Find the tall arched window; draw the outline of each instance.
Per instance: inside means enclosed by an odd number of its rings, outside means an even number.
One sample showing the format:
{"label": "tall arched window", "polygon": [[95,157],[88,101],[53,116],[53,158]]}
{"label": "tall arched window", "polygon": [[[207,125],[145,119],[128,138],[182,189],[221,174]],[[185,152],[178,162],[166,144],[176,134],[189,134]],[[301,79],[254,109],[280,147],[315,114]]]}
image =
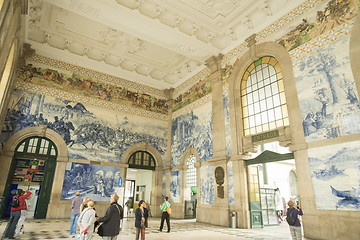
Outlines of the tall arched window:
{"label": "tall arched window", "polygon": [[243,118],[244,136],[256,134],[283,126],[289,125],[288,113],[286,103],[283,80],[280,65],[274,57],[268,56],[264,56],[250,65],[245,72],[241,81],[241,99]]}
{"label": "tall arched window", "polygon": [[195,187],[196,187],[196,182],[197,178],[196,173],[196,169],[194,165],[196,161],[196,157],[194,155],[190,155],[190,156],[187,162],[186,183],[188,188]]}

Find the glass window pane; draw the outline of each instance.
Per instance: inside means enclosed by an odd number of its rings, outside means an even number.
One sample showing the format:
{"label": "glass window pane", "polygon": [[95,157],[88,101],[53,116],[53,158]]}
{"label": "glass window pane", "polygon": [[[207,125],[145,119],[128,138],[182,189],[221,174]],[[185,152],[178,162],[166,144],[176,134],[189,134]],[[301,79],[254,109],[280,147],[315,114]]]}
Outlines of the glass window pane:
{"label": "glass window pane", "polygon": [[269,78],[269,72],[268,68],[269,70],[269,66],[270,65],[266,64],[267,66],[263,68],[263,77],[264,79]]}
{"label": "glass window pane", "polygon": [[274,95],[273,97],[274,107],[276,107],[280,105],[280,99],[279,95]]}
{"label": "glass window pane", "polygon": [[280,93],[280,98],[281,104],[285,104],[286,102],[286,100],[285,93],[283,92]]}
{"label": "glass window pane", "polygon": [[272,109],[268,110],[268,118],[270,122],[275,120],[275,116],[274,111],[275,110]]}
{"label": "glass window pane", "polygon": [[289,116],[288,115],[288,114],[286,105],[283,105],[281,106],[282,110],[282,115],[284,118]]}
{"label": "glass window pane", "polygon": [[248,106],[249,115],[252,116],[250,115],[254,115],[254,105],[252,104]]}
{"label": "glass window pane", "polygon": [[276,83],[272,83],[271,86],[272,92],[273,94],[277,94],[279,92],[278,89],[277,83],[275,82]]}
{"label": "glass window pane", "polygon": [[[271,66],[269,66],[268,70],[269,68],[269,76],[272,77],[276,75],[275,69]],[[273,77],[272,79],[274,79]],[[275,78],[276,80],[276,77]]]}
{"label": "glass window pane", "polygon": [[276,126],[279,127],[283,126],[283,120],[281,119],[276,121]]}
{"label": "glass window pane", "polygon": [[283,92],[284,90],[283,80],[282,79],[278,81],[278,88],[280,92]]}
{"label": "glass window pane", "polygon": [[261,119],[261,114],[260,113],[255,115],[255,120],[256,126],[258,126],[262,124]]}
{"label": "glass window pane", "polygon": [[256,114],[260,112],[260,102],[256,102],[254,105],[254,113]]}
{"label": "glass window pane", "polygon": [[252,93],[251,93],[247,95],[248,104],[254,103],[253,102],[253,98]]}
{"label": "glass window pane", "polygon": [[244,124],[244,128],[249,128],[249,123],[248,118],[244,118],[243,122]]}
{"label": "glass window pane", "polygon": [[255,117],[254,116],[250,116],[249,118],[249,122],[250,128],[254,127],[255,125]]}
{"label": "glass window pane", "polygon": [[271,97],[267,99],[266,100],[267,104],[267,108],[269,109],[274,107],[272,98]]}
{"label": "glass window pane", "polygon": [[265,86],[265,95],[267,98],[271,96],[272,94],[270,85],[266,85],[268,86]]}
{"label": "glass window pane", "polygon": [[281,109],[280,105],[279,107],[276,107],[275,110],[275,116],[276,120],[281,119],[282,119]]}
{"label": "glass window pane", "polygon": [[261,115],[262,120],[262,124],[264,124],[268,122],[268,119],[267,112],[262,112]]}
{"label": "glass window pane", "polygon": [[260,101],[260,111],[262,112],[266,111],[267,107],[266,102],[267,101],[264,100]]}
{"label": "glass window pane", "polygon": [[259,89],[259,96],[260,100],[261,100],[265,99],[265,90],[266,89],[263,88]]}
{"label": "glass window pane", "polygon": [[[256,74],[257,80],[258,81],[262,79],[263,79],[262,74],[261,70],[260,72],[259,70]],[[258,68],[260,66],[259,64]]]}
{"label": "glass window pane", "polygon": [[253,98],[254,102],[260,101],[259,100],[259,98],[258,91],[257,91],[253,93]]}

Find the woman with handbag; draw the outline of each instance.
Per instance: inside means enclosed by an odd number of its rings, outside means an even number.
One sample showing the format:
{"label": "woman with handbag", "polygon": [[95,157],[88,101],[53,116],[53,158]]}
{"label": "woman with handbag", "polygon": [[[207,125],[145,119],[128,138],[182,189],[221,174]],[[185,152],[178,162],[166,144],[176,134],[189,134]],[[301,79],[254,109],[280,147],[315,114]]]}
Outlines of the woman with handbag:
{"label": "woman with handbag", "polygon": [[120,229],[120,222],[123,217],[123,210],[122,206],[117,204],[118,199],[119,201],[119,196],[116,194],[112,194],[110,198],[111,205],[108,208],[106,212],[104,217],[98,218],[96,219],[100,222],[104,222],[99,226],[98,230],[98,234],[103,237],[103,240],[116,240],[118,235],[119,235]]}
{"label": "woman with handbag", "polygon": [[80,240],[90,240],[92,237],[94,228],[93,228],[95,220],[95,212],[94,207],[95,205],[93,201],[89,201],[87,204],[87,209],[84,209],[81,213],[79,217],[78,224],[80,228]]}
{"label": "woman with handbag", "polygon": [[135,220],[136,234],[136,238],[134,239],[138,240],[139,239],[140,231],[141,233],[141,239],[144,240],[145,240],[145,229],[147,226],[148,211],[147,210],[145,207],[145,203],[144,200],[140,200],[139,204],[139,208],[136,209],[135,214]]}

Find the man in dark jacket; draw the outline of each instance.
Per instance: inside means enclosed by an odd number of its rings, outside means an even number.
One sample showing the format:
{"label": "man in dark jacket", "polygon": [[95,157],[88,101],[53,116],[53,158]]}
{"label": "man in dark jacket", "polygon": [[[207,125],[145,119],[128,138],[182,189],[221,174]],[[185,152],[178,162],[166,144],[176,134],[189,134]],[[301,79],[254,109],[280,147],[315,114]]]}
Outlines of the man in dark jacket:
{"label": "man in dark jacket", "polygon": [[123,217],[123,207],[118,204],[117,204],[119,197],[117,194],[112,194],[110,198],[111,205],[108,208],[104,217],[98,218],[96,219],[100,222],[103,222],[103,239],[106,240],[116,240],[120,230],[120,222]]}
{"label": "man in dark jacket", "polygon": [[[25,199],[26,199],[32,194],[31,192],[26,190],[24,191],[20,189],[18,189],[18,194],[17,194],[19,201],[19,205],[16,207],[11,207],[11,213],[9,222],[4,233],[4,238],[13,239],[15,239],[14,236],[15,229],[19,219],[21,215],[21,210],[23,210],[27,209],[27,207],[25,203]],[[14,196],[13,199],[14,201],[14,198],[17,196]],[[26,195],[25,193],[26,191]]]}

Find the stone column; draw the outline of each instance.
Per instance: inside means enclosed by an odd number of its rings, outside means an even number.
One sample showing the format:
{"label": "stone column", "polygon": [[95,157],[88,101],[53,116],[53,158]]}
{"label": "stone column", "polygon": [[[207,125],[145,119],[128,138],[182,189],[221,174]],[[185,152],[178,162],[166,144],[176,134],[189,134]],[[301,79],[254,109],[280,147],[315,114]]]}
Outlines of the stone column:
{"label": "stone column", "polygon": [[209,79],[211,81],[212,89],[212,115],[213,137],[213,158],[206,161],[214,166],[214,198],[215,202],[208,211],[210,211],[210,224],[229,226],[229,214],[228,191],[227,163],[228,159],[226,152],[225,125],[223,94],[223,88],[222,79],[223,69],[221,69],[221,64],[223,57],[222,53],[217,56],[213,56],[206,61],[207,66],[211,72]]}
{"label": "stone column", "polygon": [[206,64],[208,68],[209,68],[211,72],[211,76],[208,78],[211,82],[212,90],[212,114],[213,136],[213,159],[222,158],[227,155],[226,154],[225,126],[224,111],[223,98],[222,75],[223,72],[221,68],[221,62],[223,57],[222,53],[217,56],[214,56],[206,60]]}

